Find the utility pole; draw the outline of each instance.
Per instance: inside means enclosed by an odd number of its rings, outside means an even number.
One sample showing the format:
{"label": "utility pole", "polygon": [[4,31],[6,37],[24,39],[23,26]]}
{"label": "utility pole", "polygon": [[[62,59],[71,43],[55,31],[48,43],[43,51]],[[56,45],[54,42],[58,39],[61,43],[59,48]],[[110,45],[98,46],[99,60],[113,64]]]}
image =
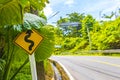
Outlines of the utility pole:
{"label": "utility pole", "polygon": [[92,47],[92,42],[91,41],[90,32],[88,26],[89,25],[86,26],[88,35],[89,41],[89,43],[90,47],[89,47],[91,51]]}

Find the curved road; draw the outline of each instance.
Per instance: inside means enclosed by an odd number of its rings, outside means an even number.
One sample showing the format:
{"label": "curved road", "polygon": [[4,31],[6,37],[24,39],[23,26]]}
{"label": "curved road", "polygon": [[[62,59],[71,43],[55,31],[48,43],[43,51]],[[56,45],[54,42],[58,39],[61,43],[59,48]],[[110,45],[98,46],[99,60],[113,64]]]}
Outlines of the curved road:
{"label": "curved road", "polygon": [[65,66],[65,67],[70,73],[75,80],[120,80],[120,58],[108,57],[102,57],[86,56],[52,56],[51,59],[52,59],[59,62]]}

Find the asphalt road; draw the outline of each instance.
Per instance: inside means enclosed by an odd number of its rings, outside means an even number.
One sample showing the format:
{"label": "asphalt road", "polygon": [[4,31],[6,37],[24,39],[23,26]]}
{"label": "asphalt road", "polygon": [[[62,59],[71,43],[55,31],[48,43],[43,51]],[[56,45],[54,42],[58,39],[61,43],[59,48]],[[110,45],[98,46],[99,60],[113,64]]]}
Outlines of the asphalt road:
{"label": "asphalt road", "polygon": [[120,80],[120,58],[112,57],[102,57],[86,56],[52,56],[51,59],[52,59],[59,62],[63,65],[64,65],[64,66],[72,76],[74,79],[75,80]]}

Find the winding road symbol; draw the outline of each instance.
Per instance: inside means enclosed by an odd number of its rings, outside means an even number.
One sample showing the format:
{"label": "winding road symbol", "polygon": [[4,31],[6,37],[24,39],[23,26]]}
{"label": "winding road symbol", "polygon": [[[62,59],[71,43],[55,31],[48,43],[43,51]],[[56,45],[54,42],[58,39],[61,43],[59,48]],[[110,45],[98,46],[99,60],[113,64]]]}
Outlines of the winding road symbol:
{"label": "winding road symbol", "polygon": [[29,38],[33,32],[31,31],[33,30],[27,30],[26,33],[27,34],[24,38],[24,40],[28,43],[30,43],[30,45],[28,49],[31,51],[33,46],[34,46],[34,42],[31,40],[29,40]]}
{"label": "winding road symbol", "polygon": [[33,29],[34,30],[28,30],[21,33],[15,38],[14,43],[18,45],[18,46],[22,48],[31,55],[32,55],[39,46],[40,43],[42,42],[43,38],[39,33],[39,32]]}

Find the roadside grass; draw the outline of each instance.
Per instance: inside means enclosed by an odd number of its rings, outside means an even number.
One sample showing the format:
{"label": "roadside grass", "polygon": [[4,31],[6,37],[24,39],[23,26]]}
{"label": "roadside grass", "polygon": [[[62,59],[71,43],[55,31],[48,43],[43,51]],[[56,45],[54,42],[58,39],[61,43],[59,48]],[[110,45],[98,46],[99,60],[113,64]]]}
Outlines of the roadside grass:
{"label": "roadside grass", "polygon": [[[20,71],[17,75],[16,75],[14,80],[32,80],[31,72],[30,68],[30,64],[28,62]],[[13,74],[16,70],[17,72],[18,67],[21,65],[22,65],[23,62],[21,61],[22,62],[17,62],[12,65],[12,70],[11,70]]]}
{"label": "roadside grass", "polygon": [[[30,67],[30,63],[27,63],[20,71],[16,76],[14,80],[32,80],[31,71]],[[52,67],[49,61],[50,60],[46,60],[44,61],[45,67],[44,65],[45,69],[45,74],[46,80],[52,80],[54,73],[52,69]],[[21,61],[22,62],[17,62],[12,65],[12,68],[11,73],[12,71],[11,75],[17,70],[20,65],[22,65],[23,62]]]}
{"label": "roadside grass", "polygon": [[54,55],[65,56],[107,56],[120,57],[120,53],[91,53],[93,52],[89,53],[85,52],[81,52],[77,51],[79,52],[73,52],[75,53],[64,51],[66,52],[62,52],[58,54],[54,54]]}
{"label": "roadside grass", "polygon": [[52,79],[54,76],[54,72],[51,64],[49,60],[45,60],[45,74],[46,80],[52,80]]}
{"label": "roadside grass", "polygon": [[113,53],[110,55],[107,56],[117,57],[120,57],[120,53]]}
{"label": "roadside grass", "polygon": [[109,56],[120,57],[120,53],[79,53],[77,54],[73,54],[71,55],[80,56]]}
{"label": "roadside grass", "polygon": [[[16,55],[20,57],[16,57],[14,56],[11,67],[10,75],[9,76],[9,80],[12,76],[13,78],[13,76],[18,69],[24,62],[28,57],[28,53],[27,55],[25,51],[21,49],[17,49],[15,52],[15,56]],[[32,80],[31,70],[30,66],[30,62],[28,62],[18,73],[13,80]],[[45,67],[44,65],[45,69],[45,74],[46,80],[51,80],[52,79],[54,74],[53,73],[52,67],[49,61],[49,60],[46,59],[44,62]]]}

